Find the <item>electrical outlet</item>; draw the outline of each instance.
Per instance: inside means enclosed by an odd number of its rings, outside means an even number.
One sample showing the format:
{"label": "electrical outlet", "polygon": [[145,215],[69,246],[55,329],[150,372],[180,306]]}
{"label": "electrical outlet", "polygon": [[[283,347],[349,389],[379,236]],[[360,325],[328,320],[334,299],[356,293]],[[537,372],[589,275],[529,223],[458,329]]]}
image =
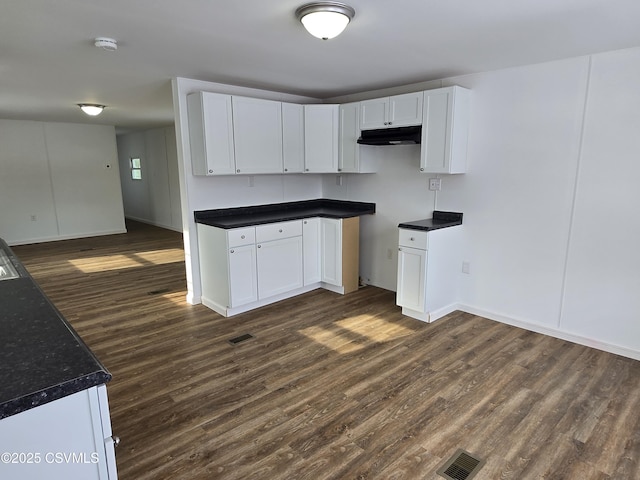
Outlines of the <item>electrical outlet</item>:
{"label": "electrical outlet", "polygon": [[37,221],[37,216],[34,214],[33,213],[30,217],[31,221],[33,222]]}
{"label": "electrical outlet", "polygon": [[440,191],[441,189],[441,179],[439,178],[430,178],[429,181],[429,190],[434,191]]}
{"label": "electrical outlet", "polygon": [[462,273],[466,274],[470,274],[470,262],[467,261],[463,261],[462,266]]}
{"label": "electrical outlet", "polygon": [[343,179],[342,175],[337,175],[336,178],[336,185],[338,186],[342,186],[343,184]]}

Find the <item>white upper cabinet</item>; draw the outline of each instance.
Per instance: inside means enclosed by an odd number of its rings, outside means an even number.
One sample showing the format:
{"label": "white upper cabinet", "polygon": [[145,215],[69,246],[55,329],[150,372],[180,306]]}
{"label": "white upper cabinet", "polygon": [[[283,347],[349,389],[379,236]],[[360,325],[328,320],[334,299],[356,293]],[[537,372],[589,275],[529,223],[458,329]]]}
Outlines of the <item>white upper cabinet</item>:
{"label": "white upper cabinet", "polygon": [[339,105],[304,105],[305,172],[314,173],[329,173],[338,171],[339,113]]}
{"label": "white upper cabinet", "polygon": [[359,171],[359,146],[357,143],[360,133],[359,122],[359,112],[360,102],[345,104],[340,105],[339,111],[340,115],[339,150],[339,171],[347,173]]}
{"label": "white upper cabinet", "polygon": [[422,123],[423,113],[423,91],[369,100],[360,102],[360,129],[364,130],[419,125]]}
{"label": "white upper cabinet", "polygon": [[302,173],[304,170],[304,106],[299,104],[282,103],[282,124],[283,146],[283,155],[284,173]]}
{"label": "white upper cabinet", "polygon": [[232,108],[231,97],[227,95],[205,92],[198,92],[187,95],[187,99],[189,123],[189,134],[193,175],[220,175],[233,174],[235,170],[234,143],[232,121]]}
{"label": "white upper cabinet", "polygon": [[424,96],[421,149],[420,171],[427,173],[445,173],[452,174],[466,172],[468,126],[469,122],[470,90],[457,86],[425,91]]}
{"label": "white upper cabinet", "polygon": [[283,145],[282,106],[281,102],[260,99],[232,96],[233,114],[233,125],[236,173],[253,174],[283,173]]}

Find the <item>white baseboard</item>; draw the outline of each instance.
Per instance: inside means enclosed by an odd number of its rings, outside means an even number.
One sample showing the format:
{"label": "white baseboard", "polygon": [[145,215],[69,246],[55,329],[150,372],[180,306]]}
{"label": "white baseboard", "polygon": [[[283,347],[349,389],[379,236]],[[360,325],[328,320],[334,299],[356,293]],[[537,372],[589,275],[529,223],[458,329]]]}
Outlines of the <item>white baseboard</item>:
{"label": "white baseboard", "polygon": [[33,244],[64,240],[68,240],[93,237],[127,233],[127,229],[120,229],[116,230],[112,230],[96,232],[89,232],[70,235],[63,235],[16,240],[8,242],[9,246],[13,246]]}
{"label": "white baseboard", "polygon": [[640,360],[640,352],[629,348],[585,337],[561,330],[547,327],[528,322],[474,307],[469,305],[459,304],[458,310],[499,322],[528,330],[589,347],[630,358],[636,360]]}
{"label": "white baseboard", "polygon": [[125,218],[142,223],[174,231],[181,233],[183,232],[182,224],[180,227],[175,227],[171,225],[167,225],[156,222],[146,219],[136,217],[128,215],[126,215]]}

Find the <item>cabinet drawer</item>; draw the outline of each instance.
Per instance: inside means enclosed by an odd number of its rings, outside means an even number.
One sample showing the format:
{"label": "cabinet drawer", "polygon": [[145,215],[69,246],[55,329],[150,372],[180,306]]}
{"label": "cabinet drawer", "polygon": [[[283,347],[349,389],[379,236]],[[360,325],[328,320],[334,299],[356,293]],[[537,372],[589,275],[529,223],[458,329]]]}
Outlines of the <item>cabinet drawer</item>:
{"label": "cabinet drawer", "polygon": [[228,245],[229,247],[233,247],[251,244],[255,243],[256,234],[255,231],[255,227],[244,227],[242,228],[231,229],[227,231]]}
{"label": "cabinet drawer", "polygon": [[426,250],[428,249],[428,232],[424,231],[408,229],[399,229],[399,245],[402,246],[416,248]]}
{"label": "cabinet drawer", "polygon": [[285,238],[302,235],[302,220],[293,220],[295,221],[280,222],[256,226],[256,243],[265,242]]}

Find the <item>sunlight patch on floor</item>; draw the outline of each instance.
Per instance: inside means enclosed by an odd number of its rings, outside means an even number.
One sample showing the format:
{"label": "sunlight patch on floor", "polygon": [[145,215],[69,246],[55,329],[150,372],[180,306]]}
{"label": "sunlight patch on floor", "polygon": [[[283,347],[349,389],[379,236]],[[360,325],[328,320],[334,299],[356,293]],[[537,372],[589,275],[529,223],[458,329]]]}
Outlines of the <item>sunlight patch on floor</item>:
{"label": "sunlight patch on floor", "polygon": [[146,265],[157,265],[180,262],[184,262],[184,253],[182,249],[175,249],[157,250],[125,255],[119,254],[99,256],[68,260],[67,262],[84,273],[92,273],[131,268],[142,267]]}
{"label": "sunlight patch on floor", "polygon": [[411,329],[385,320],[376,316],[367,314],[350,317],[335,323],[340,327],[362,336],[364,336],[376,342],[382,342],[397,339],[415,333]]}
{"label": "sunlight patch on floor", "polygon": [[317,326],[313,326],[300,331],[304,336],[341,354],[350,353],[364,348],[364,345],[354,342],[352,336],[342,335],[333,331]]}

